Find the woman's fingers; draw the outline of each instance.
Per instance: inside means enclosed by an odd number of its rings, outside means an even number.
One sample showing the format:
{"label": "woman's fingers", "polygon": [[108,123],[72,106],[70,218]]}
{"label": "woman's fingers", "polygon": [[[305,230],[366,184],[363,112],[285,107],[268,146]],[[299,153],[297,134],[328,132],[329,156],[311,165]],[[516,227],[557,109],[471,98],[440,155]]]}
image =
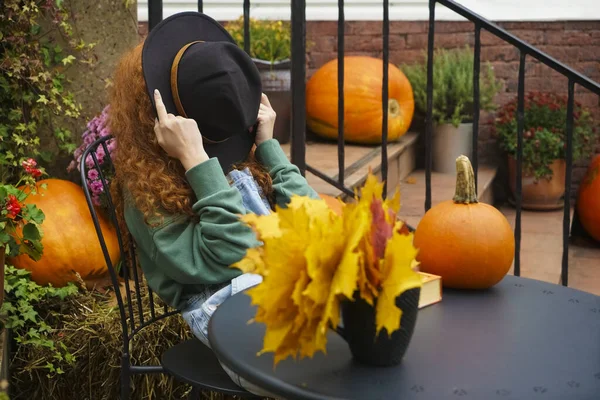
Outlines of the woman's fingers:
{"label": "woman's fingers", "polygon": [[157,140],[160,146],[163,142],[162,131],[160,127],[160,124],[158,119],[155,119],[154,130]]}
{"label": "woman's fingers", "polygon": [[154,94],[156,108],[159,122],[164,122],[168,119],[168,114],[165,106],[162,100],[162,98],[158,89],[155,89]]}
{"label": "woman's fingers", "polygon": [[272,108],[269,100],[266,94],[262,93],[261,100],[261,105],[263,105],[263,104],[269,107],[270,108]]}

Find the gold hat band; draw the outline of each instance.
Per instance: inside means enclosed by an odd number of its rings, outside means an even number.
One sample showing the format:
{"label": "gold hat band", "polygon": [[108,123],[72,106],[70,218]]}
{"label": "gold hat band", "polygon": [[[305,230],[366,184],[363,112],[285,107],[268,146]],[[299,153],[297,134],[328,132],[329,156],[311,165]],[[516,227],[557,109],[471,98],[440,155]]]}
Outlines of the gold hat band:
{"label": "gold hat band", "polygon": [[[185,52],[188,48],[194,44],[198,43],[202,43],[205,41],[194,41],[187,44],[180,49],[175,58],[172,64],[171,73],[171,77],[170,81],[172,94],[175,105],[179,114],[187,119],[188,117],[184,109],[179,95],[178,84],[178,67],[181,60]],[[229,138],[219,141],[214,141],[202,135],[203,139],[207,142],[213,144],[221,143],[227,141]]]}

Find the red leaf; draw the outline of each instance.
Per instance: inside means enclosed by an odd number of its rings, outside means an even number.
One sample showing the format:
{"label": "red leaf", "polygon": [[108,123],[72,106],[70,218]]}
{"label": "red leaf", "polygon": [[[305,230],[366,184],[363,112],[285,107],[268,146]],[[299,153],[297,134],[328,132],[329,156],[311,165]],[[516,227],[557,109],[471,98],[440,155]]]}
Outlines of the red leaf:
{"label": "red leaf", "polygon": [[392,236],[393,232],[393,225],[387,222],[382,200],[378,199],[374,199],[371,204],[372,221],[371,232],[371,242],[376,259],[380,259],[384,258],[386,245],[388,241]]}

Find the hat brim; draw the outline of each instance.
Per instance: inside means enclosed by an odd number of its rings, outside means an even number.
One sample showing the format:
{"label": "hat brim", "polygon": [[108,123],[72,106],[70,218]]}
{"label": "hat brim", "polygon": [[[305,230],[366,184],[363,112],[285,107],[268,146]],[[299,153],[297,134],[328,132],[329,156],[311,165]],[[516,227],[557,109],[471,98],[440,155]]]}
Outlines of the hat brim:
{"label": "hat brim", "polygon": [[[142,68],[148,94],[156,112],[153,93],[155,89],[159,89],[164,104],[168,113],[179,115],[172,96],[170,76],[172,63],[180,49],[188,43],[200,40],[208,42],[228,42],[236,44],[231,35],[218,22],[203,13],[195,12],[183,12],[162,20],[149,34],[145,40],[142,52]],[[245,161],[254,141],[254,136],[248,132],[241,132],[223,142],[214,144],[204,143],[207,153],[212,157],[217,157],[222,168],[226,171],[234,164]]]}
{"label": "hat brim", "polygon": [[162,20],[149,34],[145,40],[142,52],[142,67],[147,90],[153,105],[154,105],[154,98],[153,94],[155,89],[159,90],[168,113],[178,115],[171,91],[170,80],[172,63],[180,49],[187,44],[197,40],[216,42],[223,41],[236,43],[230,34],[217,22],[208,16],[198,12],[183,12]]}

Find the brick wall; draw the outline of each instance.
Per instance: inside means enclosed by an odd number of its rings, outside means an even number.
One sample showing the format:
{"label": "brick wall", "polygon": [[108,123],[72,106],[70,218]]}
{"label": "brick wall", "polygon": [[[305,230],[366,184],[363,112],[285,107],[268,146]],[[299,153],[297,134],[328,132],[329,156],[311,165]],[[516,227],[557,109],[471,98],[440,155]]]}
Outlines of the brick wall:
{"label": "brick wall", "polygon": [[[499,23],[502,27],[595,81],[600,81],[600,20],[579,22],[521,22]],[[486,32],[482,32],[482,61],[491,62],[497,77],[504,81],[503,89],[496,100],[499,106],[516,96],[519,53],[516,49]],[[424,21],[393,21],[390,25],[390,62],[397,64],[421,61],[426,48],[428,23]],[[311,44],[308,54],[308,76],[312,75],[323,64],[337,56],[337,23],[333,21],[308,21],[307,26],[307,39]],[[347,55],[367,55],[382,58],[382,22],[360,21],[346,22],[345,50]],[[528,57],[526,68],[526,90],[536,90],[566,93],[568,80]],[[466,22],[437,22],[435,42],[437,47],[455,48],[474,44],[473,24]],[[479,152],[482,162],[503,165],[503,159],[488,128],[491,115],[482,115],[481,119]],[[575,98],[589,108],[600,121],[600,101],[598,96],[578,87]],[[576,164],[573,175],[573,191],[577,188],[589,160]],[[145,24],[140,26],[140,32],[143,37],[147,30]]]}

